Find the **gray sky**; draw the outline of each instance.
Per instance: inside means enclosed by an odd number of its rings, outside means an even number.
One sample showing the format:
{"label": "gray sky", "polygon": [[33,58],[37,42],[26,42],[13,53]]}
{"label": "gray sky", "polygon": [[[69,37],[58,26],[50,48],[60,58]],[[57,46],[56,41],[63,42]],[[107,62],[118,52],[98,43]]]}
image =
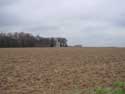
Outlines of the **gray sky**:
{"label": "gray sky", "polygon": [[3,32],[30,32],[36,35],[39,34],[44,37],[65,37],[67,38],[69,42],[68,43],[73,45],[76,44],[83,44],[83,46],[124,46],[125,48],[125,0],[0,0],[0,31]]}

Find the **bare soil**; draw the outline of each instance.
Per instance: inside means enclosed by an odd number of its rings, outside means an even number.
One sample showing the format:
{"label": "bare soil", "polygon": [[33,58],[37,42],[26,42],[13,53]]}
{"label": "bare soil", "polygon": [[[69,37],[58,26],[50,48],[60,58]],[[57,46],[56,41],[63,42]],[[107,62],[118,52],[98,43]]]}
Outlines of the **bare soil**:
{"label": "bare soil", "polygon": [[0,51],[0,94],[77,94],[72,92],[77,89],[91,88],[100,86],[104,87],[107,86],[111,86],[113,82],[120,81],[125,81],[125,48],[1,48]]}

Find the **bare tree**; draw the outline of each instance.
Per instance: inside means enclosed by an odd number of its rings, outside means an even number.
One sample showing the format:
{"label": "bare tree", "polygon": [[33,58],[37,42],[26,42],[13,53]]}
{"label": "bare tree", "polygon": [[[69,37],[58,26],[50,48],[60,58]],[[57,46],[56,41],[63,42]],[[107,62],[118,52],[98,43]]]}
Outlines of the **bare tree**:
{"label": "bare tree", "polygon": [[0,47],[56,47],[56,42],[59,42],[61,48],[62,47],[67,47],[67,40],[64,38],[44,38],[38,35],[36,36],[31,35],[33,34],[21,32],[20,33],[14,32],[16,33],[0,33]]}

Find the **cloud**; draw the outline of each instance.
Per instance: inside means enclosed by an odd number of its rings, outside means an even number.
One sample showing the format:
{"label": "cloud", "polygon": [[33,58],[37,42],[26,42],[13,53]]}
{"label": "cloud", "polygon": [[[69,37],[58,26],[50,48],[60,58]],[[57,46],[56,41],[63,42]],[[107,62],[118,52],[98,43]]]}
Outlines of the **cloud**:
{"label": "cloud", "polygon": [[0,0],[0,7],[7,6],[14,3],[18,1],[19,0]]}
{"label": "cloud", "polygon": [[88,46],[125,46],[125,34],[125,7],[124,5],[125,1],[123,0],[1,0],[0,3],[0,8],[1,6],[0,13],[0,31],[8,32],[7,31],[13,32],[17,31],[18,32],[24,31],[25,32],[30,32],[34,34],[40,34],[41,36],[58,37],[65,37],[69,40],[69,44],[82,44]]}

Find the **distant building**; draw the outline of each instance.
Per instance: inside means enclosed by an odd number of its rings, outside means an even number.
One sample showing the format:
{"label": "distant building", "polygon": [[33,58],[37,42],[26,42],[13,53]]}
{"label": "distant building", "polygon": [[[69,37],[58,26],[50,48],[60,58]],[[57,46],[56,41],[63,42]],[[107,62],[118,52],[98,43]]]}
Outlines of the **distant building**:
{"label": "distant building", "polygon": [[83,46],[79,44],[78,45],[74,45],[74,47],[78,47],[82,48]]}
{"label": "distant building", "polygon": [[60,41],[56,38],[53,40],[55,40],[55,44],[54,47],[61,47],[61,45]]}

